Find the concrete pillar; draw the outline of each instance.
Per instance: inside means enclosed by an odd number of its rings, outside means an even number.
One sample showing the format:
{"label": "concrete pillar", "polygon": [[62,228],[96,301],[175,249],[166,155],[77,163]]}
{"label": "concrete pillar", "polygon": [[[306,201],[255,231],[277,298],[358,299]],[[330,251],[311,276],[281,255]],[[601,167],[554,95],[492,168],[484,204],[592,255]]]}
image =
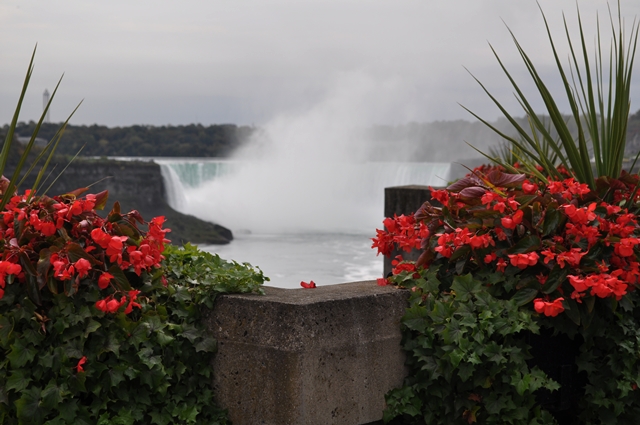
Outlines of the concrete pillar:
{"label": "concrete pillar", "polygon": [[265,287],[266,295],[223,295],[216,300],[214,311],[206,316],[205,322],[218,342],[218,352],[214,359],[214,391],[217,403],[229,410],[230,420],[236,425],[359,425],[381,420],[385,405],[384,396],[389,390],[401,386],[406,375],[401,347],[400,320],[407,306],[408,292],[391,286],[377,286],[375,280],[318,287],[314,289],[286,289]]}

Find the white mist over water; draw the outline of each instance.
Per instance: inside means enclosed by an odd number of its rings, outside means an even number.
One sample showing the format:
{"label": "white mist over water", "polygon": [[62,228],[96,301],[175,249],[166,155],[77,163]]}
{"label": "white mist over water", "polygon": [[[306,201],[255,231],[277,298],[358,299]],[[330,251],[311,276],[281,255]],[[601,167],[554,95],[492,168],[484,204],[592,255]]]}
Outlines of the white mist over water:
{"label": "white mist over water", "polygon": [[[378,82],[360,73],[346,75],[338,81],[324,100],[304,111],[282,115],[263,127],[247,145],[234,155],[227,171],[208,181],[203,181],[196,187],[186,186],[175,193],[174,208],[206,220],[218,223],[237,231],[247,230],[253,233],[290,233],[311,232],[372,233],[383,217],[384,187],[403,184],[441,185],[449,179],[449,164],[390,163],[368,162],[370,143],[364,138],[362,129],[384,120],[386,110],[403,108],[401,97],[405,94],[398,82]],[[171,170],[164,169],[174,181],[180,171],[173,165]]]}
{"label": "white mist over water", "polygon": [[369,247],[376,228],[382,225],[385,187],[410,184],[441,186],[450,179],[450,163],[402,163],[369,161],[371,144],[364,136],[364,129],[376,123],[382,123],[389,109],[402,110],[403,88],[396,82],[380,83],[359,73],[346,76],[338,81],[325,99],[304,111],[284,114],[261,128],[250,142],[229,160],[167,159],[155,160],[161,165],[170,205],[180,211],[230,228],[237,238],[227,246],[210,246],[205,248],[226,258],[259,266],[272,280],[271,285],[285,287],[299,287],[300,280],[313,280],[320,285],[381,277],[383,260]]}

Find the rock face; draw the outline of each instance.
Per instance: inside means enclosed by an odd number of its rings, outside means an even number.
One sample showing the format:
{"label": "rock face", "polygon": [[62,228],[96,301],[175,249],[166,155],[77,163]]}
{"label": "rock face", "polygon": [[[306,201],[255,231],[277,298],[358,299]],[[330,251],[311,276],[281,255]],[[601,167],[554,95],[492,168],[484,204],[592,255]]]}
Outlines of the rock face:
{"label": "rock face", "polygon": [[[192,216],[183,214],[171,208],[165,201],[165,189],[159,165],[152,162],[81,159],[76,159],[62,174],[48,191],[47,195],[58,195],[84,187],[90,187],[89,194],[109,190],[109,198],[105,213],[109,211],[117,200],[120,204],[122,211],[138,210],[147,221],[156,216],[165,216],[167,221],[164,225],[172,230],[168,235],[174,245],[189,242],[196,244],[227,244],[234,238],[231,231],[219,225],[204,221]],[[20,189],[29,188],[36,177],[32,173]],[[54,176],[60,172],[59,168],[53,171]],[[41,186],[45,190],[49,182]]]}

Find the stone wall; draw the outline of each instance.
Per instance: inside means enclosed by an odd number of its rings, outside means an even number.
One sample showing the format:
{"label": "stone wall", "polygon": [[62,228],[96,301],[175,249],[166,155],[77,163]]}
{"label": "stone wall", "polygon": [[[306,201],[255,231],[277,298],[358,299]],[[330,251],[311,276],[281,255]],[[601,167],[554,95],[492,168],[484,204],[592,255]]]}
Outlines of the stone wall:
{"label": "stone wall", "polygon": [[229,410],[230,419],[236,425],[359,425],[380,421],[385,407],[384,395],[391,389],[401,386],[406,373],[401,345],[400,321],[408,302],[408,292],[391,286],[378,286],[374,280],[319,287],[314,289],[285,289],[266,287],[266,295],[227,295],[219,297],[212,312],[205,321],[218,343],[218,352],[213,360],[215,368],[214,389],[216,401]]}

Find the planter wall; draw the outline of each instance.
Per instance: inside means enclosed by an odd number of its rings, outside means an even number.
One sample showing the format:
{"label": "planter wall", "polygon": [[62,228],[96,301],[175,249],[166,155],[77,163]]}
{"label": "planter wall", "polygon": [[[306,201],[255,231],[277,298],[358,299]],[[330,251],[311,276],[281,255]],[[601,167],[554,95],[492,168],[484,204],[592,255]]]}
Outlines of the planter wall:
{"label": "planter wall", "polygon": [[377,286],[375,280],[319,287],[314,289],[285,289],[266,287],[266,295],[227,295],[219,297],[215,305],[215,314],[208,315],[206,322],[212,334],[218,341],[218,351],[213,361],[216,372],[214,379],[214,391],[217,403],[229,410],[230,420],[237,425],[288,425],[367,424],[381,420],[385,405],[384,396],[389,390],[401,386],[406,375],[401,347],[400,319],[407,305],[408,292],[389,286]]}

